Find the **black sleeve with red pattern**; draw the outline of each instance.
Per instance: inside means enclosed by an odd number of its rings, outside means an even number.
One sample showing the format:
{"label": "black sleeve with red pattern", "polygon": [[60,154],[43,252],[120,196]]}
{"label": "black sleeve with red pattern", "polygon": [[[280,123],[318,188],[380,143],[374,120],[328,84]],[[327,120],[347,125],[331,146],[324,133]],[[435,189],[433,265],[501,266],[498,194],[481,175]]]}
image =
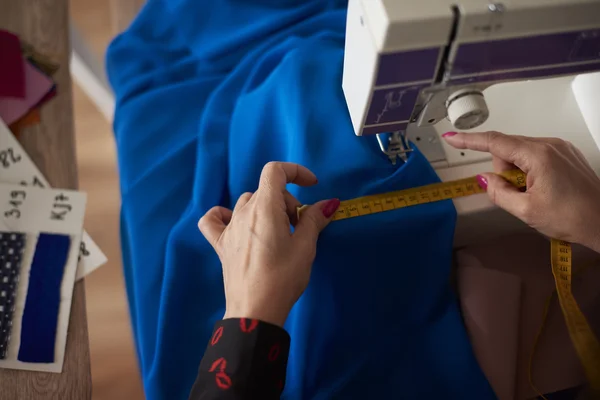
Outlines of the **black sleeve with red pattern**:
{"label": "black sleeve with red pattern", "polygon": [[285,330],[275,325],[256,320],[243,319],[228,319],[217,322],[200,364],[198,376],[190,394],[189,400],[228,399],[279,399],[284,386],[290,342],[290,336]]}

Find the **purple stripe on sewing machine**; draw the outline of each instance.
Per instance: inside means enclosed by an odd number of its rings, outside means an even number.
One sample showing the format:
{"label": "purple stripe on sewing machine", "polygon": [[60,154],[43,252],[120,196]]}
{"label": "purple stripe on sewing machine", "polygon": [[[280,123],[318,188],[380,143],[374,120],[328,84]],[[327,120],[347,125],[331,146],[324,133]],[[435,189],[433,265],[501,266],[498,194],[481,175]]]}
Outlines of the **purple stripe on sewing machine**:
{"label": "purple stripe on sewing machine", "polygon": [[379,69],[376,82],[376,86],[418,81],[427,80],[433,80],[435,74],[440,51],[440,48],[423,49],[386,54],[380,55],[379,65]]}
{"label": "purple stripe on sewing machine", "polygon": [[411,86],[405,86],[388,89],[381,89],[374,92],[365,124],[370,125],[388,123],[392,123],[402,121],[409,120],[413,111],[414,106],[420,91],[424,87],[429,85],[415,85]]}
{"label": "purple stripe on sewing machine", "polygon": [[544,68],[536,70],[526,70],[507,72],[502,72],[486,75],[449,80],[449,85],[462,85],[472,83],[478,83],[494,81],[501,81],[545,78],[566,75],[580,74],[589,72],[600,71],[600,60],[599,62],[575,65],[569,65],[558,67],[548,68]]}
{"label": "purple stripe on sewing machine", "polygon": [[367,127],[363,128],[362,135],[370,135],[387,132],[404,131],[408,127],[408,122],[403,122],[399,123],[394,123],[392,124],[373,127]]}
{"label": "purple stripe on sewing machine", "polygon": [[452,69],[451,76],[539,66],[587,61],[600,60],[600,29],[590,30],[501,40],[464,44],[459,47]]}

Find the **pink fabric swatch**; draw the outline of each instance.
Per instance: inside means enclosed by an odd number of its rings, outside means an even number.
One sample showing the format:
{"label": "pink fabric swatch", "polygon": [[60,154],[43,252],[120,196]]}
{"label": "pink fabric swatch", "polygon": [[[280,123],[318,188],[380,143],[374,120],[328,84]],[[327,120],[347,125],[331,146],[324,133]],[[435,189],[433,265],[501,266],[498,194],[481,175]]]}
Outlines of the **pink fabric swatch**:
{"label": "pink fabric swatch", "polygon": [[26,93],[25,74],[25,64],[22,56],[19,37],[7,31],[0,30],[0,58],[3,62],[0,62],[0,97],[7,97],[23,99]]}
{"label": "pink fabric swatch", "polygon": [[24,99],[8,98],[0,98],[0,117],[8,126],[26,114],[30,109],[39,104],[42,99],[53,89],[55,85],[53,81],[26,61],[24,62],[25,69],[26,91]]}

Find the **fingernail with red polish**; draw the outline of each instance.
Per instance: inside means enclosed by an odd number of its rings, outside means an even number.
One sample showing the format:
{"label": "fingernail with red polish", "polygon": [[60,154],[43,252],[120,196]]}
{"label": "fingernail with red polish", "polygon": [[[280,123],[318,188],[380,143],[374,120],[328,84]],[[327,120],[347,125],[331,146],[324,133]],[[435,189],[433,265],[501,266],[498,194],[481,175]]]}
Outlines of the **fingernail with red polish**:
{"label": "fingernail with red polish", "polygon": [[476,178],[477,182],[482,189],[487,190],[488,185],[488,181],[487,180],[484,176],[480,175],[477,175]]}
{"label": "fingernail with red polish", "polygon": [[328,218],[332,217],[339,207],[340,203],[340,199],[332,199],[325,203],[322,209],[322,212],[325,217]]}
{"label": "fingernail with red polish", "polygon": [[443,138],[451,137],[457,134],[459,132],[447,132],[442,135]]}

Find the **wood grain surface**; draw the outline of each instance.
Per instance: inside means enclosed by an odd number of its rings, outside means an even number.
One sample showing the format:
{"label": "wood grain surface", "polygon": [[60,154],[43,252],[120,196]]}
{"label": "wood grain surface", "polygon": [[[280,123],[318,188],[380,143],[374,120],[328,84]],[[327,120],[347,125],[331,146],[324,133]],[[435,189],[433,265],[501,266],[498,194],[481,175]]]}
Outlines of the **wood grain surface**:
{"label": "wood grain surface", "polygon": [[113,28],[113,32],[116,34],[125,30],[135,17],[146,2],[146,0],[110,0],[111,16]]}
{"label": "wood grain surface", "polygon": [[[0,0],[0,28],[15,32],[41,52],[60,64],[60,69],[55,77],[58,85],[58,96],[44,106],[41,115],[42,121],[41,125],[24,130],[20,138],[21,143],[51,184],[57,188],[76,189],[78,182],[75,153],[71,79],[69,69],[69,9],[68,0]],[[65,361],[62,374],[43,373],[0,369],[0,400],[69,399],[91,399],[91,377],[84,283],[80,281],[75,286],[66,349]]]}

